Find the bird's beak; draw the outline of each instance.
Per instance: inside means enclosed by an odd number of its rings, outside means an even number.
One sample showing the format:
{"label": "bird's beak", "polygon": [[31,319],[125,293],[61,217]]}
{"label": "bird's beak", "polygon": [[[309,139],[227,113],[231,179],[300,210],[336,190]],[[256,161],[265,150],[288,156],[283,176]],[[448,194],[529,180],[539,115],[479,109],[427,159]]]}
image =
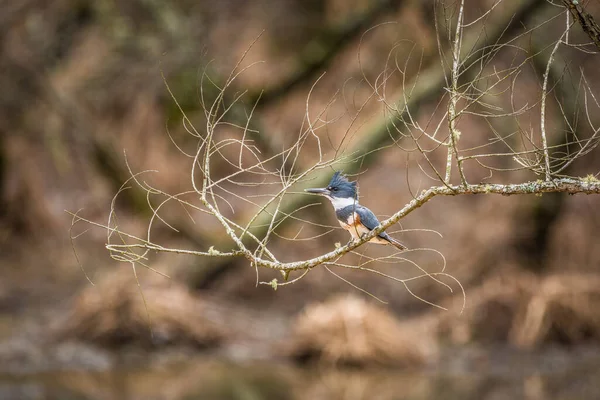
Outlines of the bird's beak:
{"label": "bird's beak", "polygon": [[303,190],[305,191],[305,192],[314,194],[327,196],[331,193],[330,192],[328,189],[324,188],[308,188]]}

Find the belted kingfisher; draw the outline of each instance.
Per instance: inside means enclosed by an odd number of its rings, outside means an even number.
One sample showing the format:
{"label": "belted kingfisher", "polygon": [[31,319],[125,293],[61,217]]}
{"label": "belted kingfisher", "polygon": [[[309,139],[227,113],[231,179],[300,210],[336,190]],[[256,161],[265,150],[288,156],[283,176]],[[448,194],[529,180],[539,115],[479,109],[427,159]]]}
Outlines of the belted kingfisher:
{"label": "belted kingfisher", "polygon": [[[306,192],[324,196],[330,200],[335,210],[337,219],[342,227],[350,232],[352,239],[357,239],[379,226],[380,222],[372,211],[358,203],[357,182],[351,182],[338,171],[334,174],[326,188],[313,188],[305,189]],[[390,236],[384,231],[370,240],[371,243],[384,244],[390,244],[401,250],[405,250],[408,248]]]}

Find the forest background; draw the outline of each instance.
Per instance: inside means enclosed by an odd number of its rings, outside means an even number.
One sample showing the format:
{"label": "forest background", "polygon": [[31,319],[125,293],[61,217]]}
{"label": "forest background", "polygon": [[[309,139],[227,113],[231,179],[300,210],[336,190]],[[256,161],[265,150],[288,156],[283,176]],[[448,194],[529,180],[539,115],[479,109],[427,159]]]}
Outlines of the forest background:
{"label": "forest background", "polygon": [[[121,363],[119,355],[193,354],[238,362],[317,360],[324,365],[397,368],[404,367],[441,369],[463,359],[468,371],[496,365],[496,350],[546,357],[550,348],[565,354],[600,358],[600,318],[596,312],[600,298],[599,196],[563,193],[505,196],[494,194],[447,196],[432,199],[388,230],[411,249],[427,249],[407,254],[414,264],[384,262],[390,250],[366,244],[347,257],[354,265],[368,255],[382,261],[373,268],[404,280],[400,282],[365,271],[318,266],[306,273],[292,271],[288,285],[278,271],[252,268],[245,258],[215,258],[154,252],[147,264],[152,270],[117,262],[105,248],[107,231],[79,220],[72,213],[105,225],[112,205],[121,226],[143,236],[153,212],[142,189],[133,184],[113,202],[113,197],[134,172],[153,170],[151,184],[173,194],[190,189],[191,160],[177,147],[194,149],[198,140],[189,134],[189,123],[204,135],[203,97],[219,96],[206,88],[223,86],[239,61],[247,68],[228,86],[225,103],[244,93],[228,116],[230,123],[249,128],[249,136],[265,159],[293,143],[307,125],[309,110],[327,110],[322,138],[329,155],[348,138],[350,147],[374,151],[317,171],[300,189],[342,170],[359,182],[361,201],[384,219],[394,214],[422,190],[441,184],[428,169],[425,153],[400,142],[415,126],[448,131],[445,120],[450,97],[453,39],[461,2],[382,0],[163,2],[158,1],[4,0],[0,20],[0,256],[1,358],[6,376],[62,370],[107,371]],[[516,183],[545,181],[540,131],[547,132],[560,174],[596,185],[600,162],[595,146],[600,75],[596,42],[560,1],[473,1],[464,4],[464,42],[476,48],[495,48],[484,67],[512,74],[458,121],[462,148],[476,151],[485,145],[485,162],[464,162],[468,183]],[[280,227],[268,247],[286,263],[326,253],[347,242],[349,235],[338,227],[330,204],[314,202]],[[152,237],[171,247],[205,251],[227,248],[228,238],[216,219],[174,207],[164,210],[170,224],[155,224]],[[388,98],[405,100],[412,120],[397,132],[372,128],[388,122],[391,112],[382,98],[370,97],[384,76]],[[528,393],[560,396],[550,382],[527,376],[516,386]],[[242,195],[259,200],[270,192],[268,185],[241,185]],[[335,374],[326,390],[343,390],[356,376]],[[453,279],[424,279],[411,280],[421,269],[434,273],[443,268]],[[95,398],[100,386],[89,382],[68,390]],[[477,398],[487,398],[489,389],[478,380],[466,389]],[[231,215],[244,220],[253,214],[234,198]],[[214,174],[225,176],[236,170],[229,163],[214,161]],[[580,393],[587,394],[599,389],[581,373]],[[599,16],[600,4],[590,0],[577,9]],[[314,163],[316,147],[309,146],[298,165]],[[446,148],[428,159],[444,171]],[[330,398],[320,381],[311,387],[317,397]],[[379,384],[379,378],[359,380],[369,389]],[[521,154],[505,143],[526,143]],[[543,375],[536,357],[531,376]],[[497,118],[481,117],[487,109],[499,114]],[[465,72],[460,83],[477,80]],[[195,371],[181,385],[188,390]],[[590,147],[569,161],[586,142]],[[456,171],[451,183],[461,184]],[[306,198],[300,190],[290,195]]]}

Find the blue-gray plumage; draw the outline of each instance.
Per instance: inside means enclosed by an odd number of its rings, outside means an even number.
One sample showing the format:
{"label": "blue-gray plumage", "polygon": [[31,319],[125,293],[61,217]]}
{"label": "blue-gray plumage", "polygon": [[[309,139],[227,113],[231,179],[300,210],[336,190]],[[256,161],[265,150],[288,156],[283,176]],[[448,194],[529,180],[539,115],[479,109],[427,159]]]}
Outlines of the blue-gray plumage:
{"label": "blue-gray plumage", "polygon": [[[334,207],[338,221],[343,228],[349,231],[353,239],[359,238],[379,226],[380,224],[376,216],[372,211],[358,203],[358,199],[357,186],[356,182],[349,182],[348,179],[339,172],[335,172],[327,188],[305,189],[307,192],[321,195],[327,197],[331,202]],[[381,232],[379,235],[371,239],[370,242],[381,244],[391,244],[401,250],[406,250],[405,246],[391,237],[385,232]]]}

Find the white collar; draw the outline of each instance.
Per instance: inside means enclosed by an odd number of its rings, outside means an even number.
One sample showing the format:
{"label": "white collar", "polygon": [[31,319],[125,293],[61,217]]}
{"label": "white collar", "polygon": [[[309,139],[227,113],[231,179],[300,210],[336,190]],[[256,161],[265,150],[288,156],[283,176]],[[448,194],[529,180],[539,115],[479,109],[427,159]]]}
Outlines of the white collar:
{"label": "white collar", "polygon": [[328,197],[331,202],[335,210],[346,208],[345,207],[357,204],[356,200],[350,197],[346,198]]}

